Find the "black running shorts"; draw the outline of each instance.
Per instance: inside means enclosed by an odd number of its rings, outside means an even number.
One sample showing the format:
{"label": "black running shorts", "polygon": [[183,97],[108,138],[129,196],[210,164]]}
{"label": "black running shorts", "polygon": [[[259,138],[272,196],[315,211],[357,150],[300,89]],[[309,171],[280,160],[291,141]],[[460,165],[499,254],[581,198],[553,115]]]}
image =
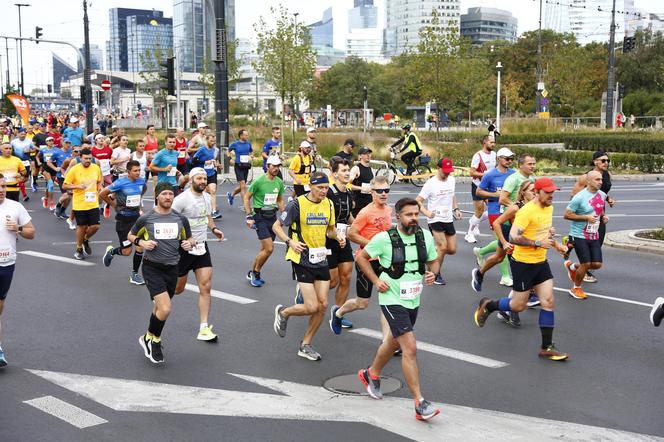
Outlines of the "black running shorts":
{"label": "black running shorts", "polygon": [[316,281],[330,281],[330,276],[329,267],[319,267],[313,268],[304,266],[291,262],[294,279],[301,283],[308,283],[312,284]]}
{"label": "black running shorts", "polygon": [[396,338],[405,334],[413,331],[417,318],[418,312],[418,308],[410,309],[400,305],[380,305],[382,312],[388,323],[393,337]]}
{"label": "black running shorts", "polygon": [[528,291],[532,288],[548,280],[553,278],[548,261],[532,264],[519,262],[510,256],[510,267],[513,279],[513,290],[516,292],[523,292]]}
{"label": "black running shorts", "polygon": [[91,226],[100,224],[100,213],[99,208],[94,208],[87,210],[74,210],[74,214],[76,222],[78,226]]}
{"label": "black running shorts", "polygon": [[182,277],[187,275],[189,271],[194,271],[200,268],[205,268],[212,267],[211,258],[207,243],[205,245],[205,253],[202,255],[194,255],[180,248],[180,258],[178,266],[178,277]]}
{"label": "black running shorts", "polygon": [[[250,167],[240,167],[237,163],[234,167],[234,170],[237,182],[244,181],[246,182],[248,178],[249,170],[250,172]],[[210,181],[208,178],[208,183],[210,183]]]}
{"label": "black running shorts", "polygon": [[16,265],[14,264],[7,266],[0,266],[0,300],[4,300],[6,297],[9,291],[13,277],[14,270]]}
{"label": "black running shorts", "polygon": [[125,217],[121,215],[116,215],[116,232],[118,237],[119,243],[121,248],[128,248],[132,246],[132,244],[127,238],[128,234],[138,218],[138,217],[135,218]]}
{"label": "black running shorts", "polygon": [[327,260],[329,268],[332,269],[337,268],[339,263],[350,262],[354,262],[353,251],[349,241],[347,240],[344,248],[340,248],[339,242],[333,239],[327,238],[326,243],[326,248],[331,249],[331,254],[327,256]]}
{"label": "black running shorts", "polygon": [[429,223],[428,225],[431,232],[442,232],[448,236],[455,236],[456,232],[453,222],[435,222],[433,223]]}
{"label": "black running shorts", "polygon": [[593,240],[588,240],[584,238],[580,238],[574,237],[573,240],[574,248],[579,259],[579,264],[584,264],[593,262],[600,263],[602,262],[602,256],[601,243],[599,239]]}
{"label": "black running shorts", "polygon": [[144,259],[141,267],[144,280],[149,292],[151,300],[157,295],[164,293],[167,293],[171,299],[175,295],[178,273],[178,265],[165,265],[157,263]]}

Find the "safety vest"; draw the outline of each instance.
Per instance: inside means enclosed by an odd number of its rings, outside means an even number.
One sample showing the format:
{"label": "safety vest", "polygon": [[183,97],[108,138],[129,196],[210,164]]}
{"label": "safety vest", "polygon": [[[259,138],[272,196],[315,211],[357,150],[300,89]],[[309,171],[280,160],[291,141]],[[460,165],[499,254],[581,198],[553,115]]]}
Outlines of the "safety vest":
{"label": "safety vest", "polygon": [[[387,231],[391,241],[392,249],[392,258],[390,267],[381,269],[386,273],[394,280],[401,278],[404,273],[418,273],[423,276],[426,270],[427,254],[426,243],[422,229],[419,226],[415,234],[415,245],[417,248],[417,260],[406,260],[406,247],[396,227],[392,227]],[[405,267],[407,263],[418,261],[418,271],[406,271]],[[414,245],[409,243],[409,246]]]}
{"label": "safety vest", "polygon": [[[326,236],[327,228],[334,217],[333,203],[326,197],[318,203],[311,202],[304,194],[295,199],[299,209],[299,215],[289,227],[289,237],[305,244],[309,249],[316,248],[325,247],[327,237]],[[289,247],[285,259],[300,264],[300,254]]]}
{"label": "safety vest", "polygon": [[415,133],[411,131],[407,135],[405,139],[406,143],[412,134],[413,137],[415,142],[410,144],[408,148],[408,151],[416,152],[414,153],[418,154],[422,152],[422,147],[421,143],[419,139]]}

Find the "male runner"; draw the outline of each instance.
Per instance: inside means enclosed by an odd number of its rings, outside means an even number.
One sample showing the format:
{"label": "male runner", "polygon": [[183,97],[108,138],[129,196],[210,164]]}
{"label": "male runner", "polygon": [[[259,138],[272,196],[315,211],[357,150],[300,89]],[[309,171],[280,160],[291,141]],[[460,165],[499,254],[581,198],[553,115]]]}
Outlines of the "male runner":
{"label": "male runner", "polygon": [[[438,173],[434,176],[427,180],[416,199],[423,214],[428,218],[427,223],[435,241],[437,253],[437,268],[442,270],[442,263],[446,255],[454,255],[457,249],[456,232],[453,222],[462,218],[455,193],[455,178],[449,175],[454,172],[452,161],[448,158],[442,158],[439,162]],[[440,271],[436,275],[434,284],[441,285],[447,284]],[[427,208],[423,207],[427,200]]]}
{"label": "male runner", "polygon": [[[272,135],[271,139],[267,140],[263,146],[262,150],[261,155],[263,159],[263,170],[267,173],[268,168],[267,162],[268,158],[272,155],[279,155],[281,146],[281,128],[274,126],[276,127],[272,127]],[[278,177],[282,178],[281,176]]]}
{"label": "male runner", "polygon": [[161,335],[166,321],[171,311],[171,299],[175,295],[180,255],[180,248],[187,252],[193,249],[196,245],[196,240],[192,238],[190,226],[186,217],[171,209],[174,197],[173,187],[167,182],[159,182],[155,188],[155,207],[137,220],[128,235],[128,240],[144,250],[144,259],[142,269],[143,276],[151,298],[154,304],[147,332],[139,337],[139,343],[144,351],[145,357],[155,364],[162,363],[164,360],[161,343]]}
{"label": "male runner", "polygon": [[548,249],[553,247],[563,255],[568,249],[553,239],[552,229],[553,207],[553,194],[559,189],[550,178],[539,178],[535,183],[536,198],[525,205],[516,214],[510,233],[510,243],[515,246],[510,264],[514,282],[512,293],[512,298],[504,297],[497,300],[482,298],[474,314],[474,322],[479,327],[483,327],[489,315],[496,310],[504,312],[514,311],[518,313],[526,309],[531,288],[533,288],[541,303],[539,322],[542,339],[539,357],[555,361],[567,360],[568,354],[557,350],[552,341],[554,322],[554,306],[553,277],[546,256]]}
{"label": "male runner", "polygon": [[217,181],[217,169],[219,165],[216,158],[217,156],[217,152],[215,148],[216,142],[216,136],[212,133],[207,135],[206,140],[206,144],[201,146],[192,157],[192,162],[196,167],[203,168],[207,175],[207,186],[205,190],[209,194],[212,210],[212,214],[211,215],[213,219],[218,219],[222,216],[217,207],[216,199]]}
{"label": "male runner", "polygon": [[351,168],[350,172],[351,188],[353,191],[355,205],[352,213],[354,217],[365,207],[372,202],[371,181],[374,177],[374,174],[370,164],[372,152],[368,147],[361,147],[358,152],[359,162]]}
{"label": "male runner", "polygon": [[234,198],[239,192],[243,201],[246,191],[246,184],[249,172],[252,166],[252,143],[248,140],[249,136],[247,129],[241,129],[238,134],[238,139],[229,146],[227,155],[229,159],[234,159],[234,169],[236,178],[238,185],[233,191],[227,193],[227,197],[229,205],[233,205]]}
{"label": "male runner", "polygon": [[77,117],[72,117],[69,121],[69,125],[63,132],[63,137],[69,139],[74,147],[81,146],[82,142],[84,138],[85,134],[83,130],[79,125],[79,121]]}
{"label": "male runner", "polygon": [[0,147],[1,152],[0,161],[0,174],[4,176],[5,197],[11,200],[18,202],[19,200],[19,182],[25,179],[27,172],[22,160],[16,156],[12,156],[12,146],[8,143],[3,143]]}
{"label": "male runner", "polygon": [[68,140],[63,143],[62,147],[56,150],[51,156],[49,161],[47,161],[46,166],[56,172],[57,182],[61,192],[61,195],[55,207],[54,214],[58,219],[65,219],[69,218],[65,211],[71,199],[71,191],[64,190],[63,186],[65,171],[72,155],[71,144]]}
{"label": "male runner", "polygon": [[178,153],[178,160],[177,167],[180,172],[183,176],[185,180],[181,183],[182,189],[187,183],[189,178],[189,174],[188,176],[190,166],[189,161],[189,156],[187,152],[188,148],[188,141],[185,136],[185,132],[183,128],[177,128],[175,138],[175,149]]}
{"label": "male runner", "polygon": [[194,271],[199,290],[198,304],[199,308],[199,328],[197,339],[201,341],[216,342],[219,336],[212,331],[213,325],[209,323],[209,314],[211,306],[212,262],[207,240],[207,233],[208,227],[220,241],[224,238],[223,232],[215,225],[211,215],[212,211],[211,196],[205,190],[208,185],[207,180],[207,171],[199,167],[194,167],[190,172],[191,185],[188,190],[183,192],[174,199],[172,209],[178,212],[187,218],[191,229],[192,235],[197,244],[190,251],[180,250],[180,258],[178,266],[178,278],[175,293],[181,295],[185,288],[189,271]]}
{"label": "male runner", "polygon": [[[381,344],[369,368],[359,370],[358,376],[371,397],[375,399],[384,398],[380,389],[380,373],[399,347],[402,351],[402,370],[415,403],[415,417],[419,420],[428,420],[439,414],[440,410],[424,399],[420,389],[419,371],[416,358],[417,344],[414,332],[414,327],[418,314],[423,284],[431,285],[439,272],[436,247],[431,233],[419,228],[418,221],[421,203],[409,198],[403,198],[396,203],[395,208],[398,225],[386,232],[377,233],[357,256],[358,265],[367,277],[377,288],[382,314],[389,324],[390,335]],[[370,259],[378,259],[383,270],[380,276],[376,273]]]}
{"label": "male runner", "polygon": [[[111,164],[111,158],[113,154],[113,149],[107,142],[107,137],[99,133],[95,138],[95,145],[90,149],[92,154],[100,168],[103,178],[103,187],[107,186],[111,184],[113,180]],[[106,204],[102,212],[106,218],[110,218],[110,208]],[[121,135],[118,141],[121,142],[122,138],[127,136]]]}
{"label": "male runner", "polygon": [[[33,239],[35,234],[35,229],[31,221],[31,218],[27,211],[20,203],[6,198],[6,181],[4,176],[0,173],[0,217],[2,224],[0,227],[0,317],[4,308],[4,303],[10,288],[15,268],[16,256],[16,245],[17,237],[20,236],[25,239]],[[0,324],[0,367],[7,366],[7,361],[1,343],[1,333],[2,329]],[[9,145],[3,143],[3,149]]]}
{"label": "male runner", "polygon": [[485,203],[484,199],[476,194],[476,192],[485,173],[494,168],[496,164],[495,141],[493,137],[487,135],[483,137],[482,144],[482,149],[475,153],[471,160],[470,171],[470,175],[472,179],[471,192],[474,208],[474,215],[470,218],[468,231],[464,239],[469,243],[477,243],[476,235],[480,235],[479,226],[483,220],[487,219],[487,213],[485,209]]}
{"label": "male runner", "polygon": [[284,211],[284,203],[283,196],[286,188],[278,175],[280,171],[281,161],[278,155],[270,155],[267,160],[267,173],[252,182],[244,196],[244,205],[247,227],[255,229],[259,240],[261,248],[254,261],[251,270],[247,273],[247,278],[253,287],[262,287],[265,283],[260,274],[262,268],[273,252],[275,235],[273,228],[277,217],[277,211]]}
{"label": "male runner", "polygon": [[499,199],[500,205],[504,208],[508,207],[516,201],[521,184],[526,180],[535,181],[535,176],[536,160],[534,156],[530,154],[521,154],[518,159],[518,168],[515,172],[506,178],[501,189]]}
{"label": "male runner", "polygon": [[[119,246],[115,248],[111,245],[107,246],[103,259],[104,266],[109,267],[115,255],[128,256],[132,253],[132,244],[127,238],[130,230],[140,216],[141,204],[141,198],[146,189],[145,179],[140,177],[140,165],[137,161],[131,160],[126,163],[127,176],[118,179],[101,191],[99,197],[115,210],[116,230],[119,241]],[[138,272],[143,256],[143,251],[137,246],[133,256],[132,271],[129,278],[129,282],[136,285],[144,284],[143,279]]]}
{"label": "male runner", "polygon": [[110,161],[112,168],[111,172],[113,181],[127,176],[127,164],[131,159],[132,153],[128,146],[129,141],[128,137],[125,135],[120,138],[120,142],[119,146],[113,149]]}
{"label": "male runner", "polygon": [[[34,150],[34,146],[31,140],[26,138],[26,132],[19,128],[18,136],[10,140],[14,155],[21,159],[23,164],[27,171],[27,177],[29,178],[32,176],[31,171],[31,155]],[[29,201],[29,198],[25,192],[25,181],[24,184],[20,185],[23,196],[25,202]],[[32,186],[33,193],[36,192],[36,179]]]}
{"label": "male runner", "polygon": [[175,150],[175,136],[168,134],[166,138],[165,148],[156,153],[156,154],[149,165],[149,169],[153,174],[157,173],[157,184],[164,182],[174,187],[177,187],[178,178],[177,178],[180,173],[177,169],[177,160],[178,154]]}
{"label": "male runner", "polygon": [[144,149],[145,146],[143,141],[141,140],[136,142],[135,150],[132,153],[131,159],[138,162],[140,165],[140,178],[147,180],[148,165],[147,162],[147,155]]}
{"label": "male runner", "polygon": [[[300,196],[288,203],[285,211],[275,223],[273,229],[276,236],[287,244],[286,260],[291,261],[294,278],[298,281],[305,303],[285,307],[279,303],[275,308],[274,332],[280,337],[285,337],[288,318],[292,316],[310,316],[307,329],[299,346],[298,356],[314,361],[320,360],[321,356],[311,345],[314,336],[321,324],[327,310],[330,275],[327,258],[326,238],[337,240],[342,249],[347,241],[344,237],[339,237],[335,228],[335,217],[333,203],[326,197],[329,186],[329,179],[323,172],[313,172],[310,183],[311,190],[308,194]],[[290,226],[289,235],[284,230],[284,226]]]}
{"label": "male runner", "polygon": [[334,156],[346,159],[351,166],[354,161],[354,157],[353,150],[355,146],[354,140],[349,138],[344,143],[341,150],[337,153]]}
{"label": "male runner", "polygon": [[41,165],[43,175],[46,180],[45,196],[42,199],[43,207],[47,209],[54,210],[55,208],[54,179],[55,181],[57,173],[53,168],[53,164],[50,162],[51,158],[59,149],[54,146],[54,141],[52,137],[46,137],[46,145],[39,148],[38,158]]}
{"label": "male runner", "polygon": [[298,150],[298,154],[293,157],[289,166],[288,172],[293,180],[293,188],[296,196],[301,196],[310,191],[309,181],[314,166],[314,158],[312,154],[312,146],[310,142],[306,141],[302,141]]}

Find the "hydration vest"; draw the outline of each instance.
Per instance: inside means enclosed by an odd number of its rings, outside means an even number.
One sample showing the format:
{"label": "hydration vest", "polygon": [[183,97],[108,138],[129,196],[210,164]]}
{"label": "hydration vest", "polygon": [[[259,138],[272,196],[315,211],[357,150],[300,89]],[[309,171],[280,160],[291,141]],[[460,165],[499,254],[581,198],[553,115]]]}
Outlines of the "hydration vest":
{"label": "hydration vest", "polygon": [[[417,260],[406,260],[406,247],[398,231],[397,227],[392,227],[387,231],[391,241],[392,249],[392,258],[390,268],[383,268],[383,271],[389,275],[394,280],[401,278],[404,273],[418,273],[422,276],[426,270],[425,266],[427,261],[427,253],[426,244],[423,231],[419,226],[415,234],[415,245],[417,248]],[[405,271],[406,263],[418,262],[418,267],[417,271]]]}

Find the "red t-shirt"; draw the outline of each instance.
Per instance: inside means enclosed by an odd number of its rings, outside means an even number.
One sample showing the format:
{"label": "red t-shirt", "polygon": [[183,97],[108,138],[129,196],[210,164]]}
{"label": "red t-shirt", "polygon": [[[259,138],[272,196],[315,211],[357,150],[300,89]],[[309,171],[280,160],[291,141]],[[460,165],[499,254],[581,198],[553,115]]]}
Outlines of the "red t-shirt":
{"label": "red t-shirt", "polygon": [[185,164],[186,158],[187,145],[188,145],[186,137],[180,140],[176,136],[175,141],[176,141],[175,150],[178,151],[178,165],[182,165]]}
{"label": "red t-shirt", "polygon": [[100,149],[95,146],[91,147],[91,153],[94,158],[98,161],[103,176],[108,176],[111,172],[110,160],[113,152],[113,149],[109,146],[105,146]]}
{"label": "red t-shirt", "polygon": [[47,136],[48,136],[52,137],[54,140],[54,145],[57,147],[61,147],[61,141],[62,137],[60,133],[56,130],[55,130],[47,132]]}
{"label": "red t-shirt", "polygon": [[146,136],[145,139],[145,151],[148,152],[156,152],[159,150],[158,141],[156,137],[151,139],[149,138],[151,137]]}

